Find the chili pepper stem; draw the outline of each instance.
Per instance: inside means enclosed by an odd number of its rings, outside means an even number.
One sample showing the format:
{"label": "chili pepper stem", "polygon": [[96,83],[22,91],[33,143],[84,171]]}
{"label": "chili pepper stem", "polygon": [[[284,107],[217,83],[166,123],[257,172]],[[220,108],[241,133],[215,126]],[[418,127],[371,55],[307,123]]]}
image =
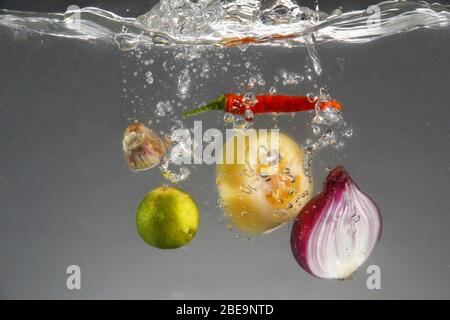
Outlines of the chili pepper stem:
{"label": "chili pepper stem", "polygon": [[184,118],[185,117],[190,117],[206,111],[213,110],[220,110],[224,111],[226,106],[226,98],[223,94],[217,98],[210,101],[205,105],[195,109],[183,113]]}

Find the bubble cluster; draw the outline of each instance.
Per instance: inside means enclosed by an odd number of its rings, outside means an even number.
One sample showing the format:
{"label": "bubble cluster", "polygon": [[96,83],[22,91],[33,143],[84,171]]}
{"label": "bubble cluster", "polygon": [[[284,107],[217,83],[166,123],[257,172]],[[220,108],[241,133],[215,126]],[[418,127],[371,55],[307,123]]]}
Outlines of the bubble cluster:
{"label": "bubble cluster", "polygon": [[153,77],[153,73],[150,71],[148,71],[145,73],[146,81],[149,85],[153,84],[154,80]]}
{"label": "bubble cluster", "polygon": [[189,75],[189,70],[187,69],[183,69],[180,73],[178,77],[178,96],[183,99],[185,99],[188,97],[191,84],[191,79]]}
{"label": "bubble cluster", "polygon": [[304,81],[304,76],[296,73],[290,72],[286,72],[286,71],[281,74],[282,78],[283,85],[296,85],[303,81]]}
{"label": "bubble cluster", "polygon": [[167,115],[165,114],[172,114],[173,112],[173,107],[169,101],[161,101],[157,103],[156,108],[155,114],[159,117],[163,117]]}

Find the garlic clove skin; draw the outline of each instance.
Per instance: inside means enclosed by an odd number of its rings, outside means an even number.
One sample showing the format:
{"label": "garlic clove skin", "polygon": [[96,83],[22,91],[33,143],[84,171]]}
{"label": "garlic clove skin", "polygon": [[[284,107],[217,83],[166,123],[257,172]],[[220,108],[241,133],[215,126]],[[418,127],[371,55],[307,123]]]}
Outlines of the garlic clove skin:
{"label": "garlic clove skin", "polygon": [[169,148],[168,144],[166,143],[152,130],[140,123],[136,123],[127,127],[124,133],[122,144],[125,160],[129,168],[134,171],[141,171],[150,169],[159,164],[167,152]]}
{"label": "garlic clove skin", "polygon": [[300,266],[315,277],[326,279],[347,279],[365,262],[372,252],[381,235],[382,222],[379,208],[372,199],[362,192],[349,176],[343,167],[337,166],[326,178],[323,191],[306,204],[297,217],[292,228],[291,239],[291,246],[294,257]]}

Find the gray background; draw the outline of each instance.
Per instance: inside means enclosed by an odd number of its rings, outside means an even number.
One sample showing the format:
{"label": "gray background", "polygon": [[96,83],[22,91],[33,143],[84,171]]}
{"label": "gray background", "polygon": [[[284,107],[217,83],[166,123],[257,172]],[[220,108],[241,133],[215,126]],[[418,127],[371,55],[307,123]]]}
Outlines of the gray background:
{"label": "gray background", "polygon": [[[367,263],[347,282],[316,280],[299,268],[291,255],[289,244],[289,225],[268,235],[253,238],[249,241],[234,238],[225,228],[216,204],[217,194],[214,183],[214,168],[207,166],[194,167],[192,179],[179,185],[197,199],[201,213],[201,224],[197,236],[187,248],[171,251],[154,250],[142,241],[135,230],[134,211],[142,196],[151,189],[165,183],[156,169],[140,175],[131,173],[123,163],[120,141],[131,110],[136,109],[122,93],[124,77],[129,79],[135,65],[135,57],[119,52],[111,43],[88,42],[16,33],[1,27],[0,32],[0,298],[138,298],[248,298],[289,299],[312,298],[335,299],[358,298],[368,299],[391,298],[450,298],[450,207],[448,195],[450,189],[449,72],[450,33],[446,30],[422,30],[385,38],[369,44],[351,45],[325,44],[318,46],[325,73],[317,83],[328,83],[333,95],[346,103],[345,119],[354,126],[355,134],[342,152],[321,152],[314,161],[317,192],[327,167],[342,163],[361,187],[376,200],[382,210],[384,227],[381,241]],[[269,48],[260,48],[229,56],[253,58],[268,75],[285,66],[293,71],[308,60],[304,48],[288,50]],[[124,8],[130,7],[130,16],[144,13],[152,1],[85,1],[79,5],[93,4],[124,14]],[[231,89],[232,73],[214,80],[185,103],[189,105]],[[300,142],[310,129],[301,124],[309,122],[304,114],[292,119],[280,116],[280,128]],[[60,1],[42,1],[28,5],[15,1],[1,1],[0,7],[20,10],[63,11]],[[156,102],[175,89],[155,89],[139,92],[146,96],[139,120],[146,120]],[[82,271],[82,290],[69,291],[65,288],[66,266],[78,264]],[[381,290],[367,290],[365,267],[375,263],[381,267]],[[157,67],[165,57],[161,52],[147,53],[156,57],[153,73],[164,79],[164,72]],[[210,114],[200,118],[212,126],[224,125],[220,115]],[[364,6],[347,3],[346,9]]]}

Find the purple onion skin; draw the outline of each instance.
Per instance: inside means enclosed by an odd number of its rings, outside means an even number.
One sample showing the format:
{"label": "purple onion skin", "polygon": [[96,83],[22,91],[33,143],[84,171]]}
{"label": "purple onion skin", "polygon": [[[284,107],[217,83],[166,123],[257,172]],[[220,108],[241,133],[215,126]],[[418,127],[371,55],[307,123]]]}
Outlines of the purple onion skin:
{"label": "purple onion skin", "polygon": [[[350,184],[365,196],[367,201],[371,202],[371,208],[374,208],[375,221],[379,222],[378,227],[373,234],[373,239],[375,243],[380,239],[381,233],[381,215],[378,207],[373,200],[362,192],[353,181],[342,166],[338,166],[329,173],[324,182],[322,192],[317,195],[308,202],[302,209],[295,219],[291,233],[291,247],[294,257],[300,266],[306,271],[312,275],[319,278],[327,278],[316,274],[311,268],[308,262],[308,249],[311,239],[311,235],[313,231],[318,223],[333,223],[329,221],[323,221],[322,217],[330,207],[331,203],[345,201],[344,194]],[[330,212],[334,216],[339,216],[340,212],[336,211]],[[311,243],[313,247],[317,245],[316,243]],[[368,252],[367,257],[372,253]]]}

